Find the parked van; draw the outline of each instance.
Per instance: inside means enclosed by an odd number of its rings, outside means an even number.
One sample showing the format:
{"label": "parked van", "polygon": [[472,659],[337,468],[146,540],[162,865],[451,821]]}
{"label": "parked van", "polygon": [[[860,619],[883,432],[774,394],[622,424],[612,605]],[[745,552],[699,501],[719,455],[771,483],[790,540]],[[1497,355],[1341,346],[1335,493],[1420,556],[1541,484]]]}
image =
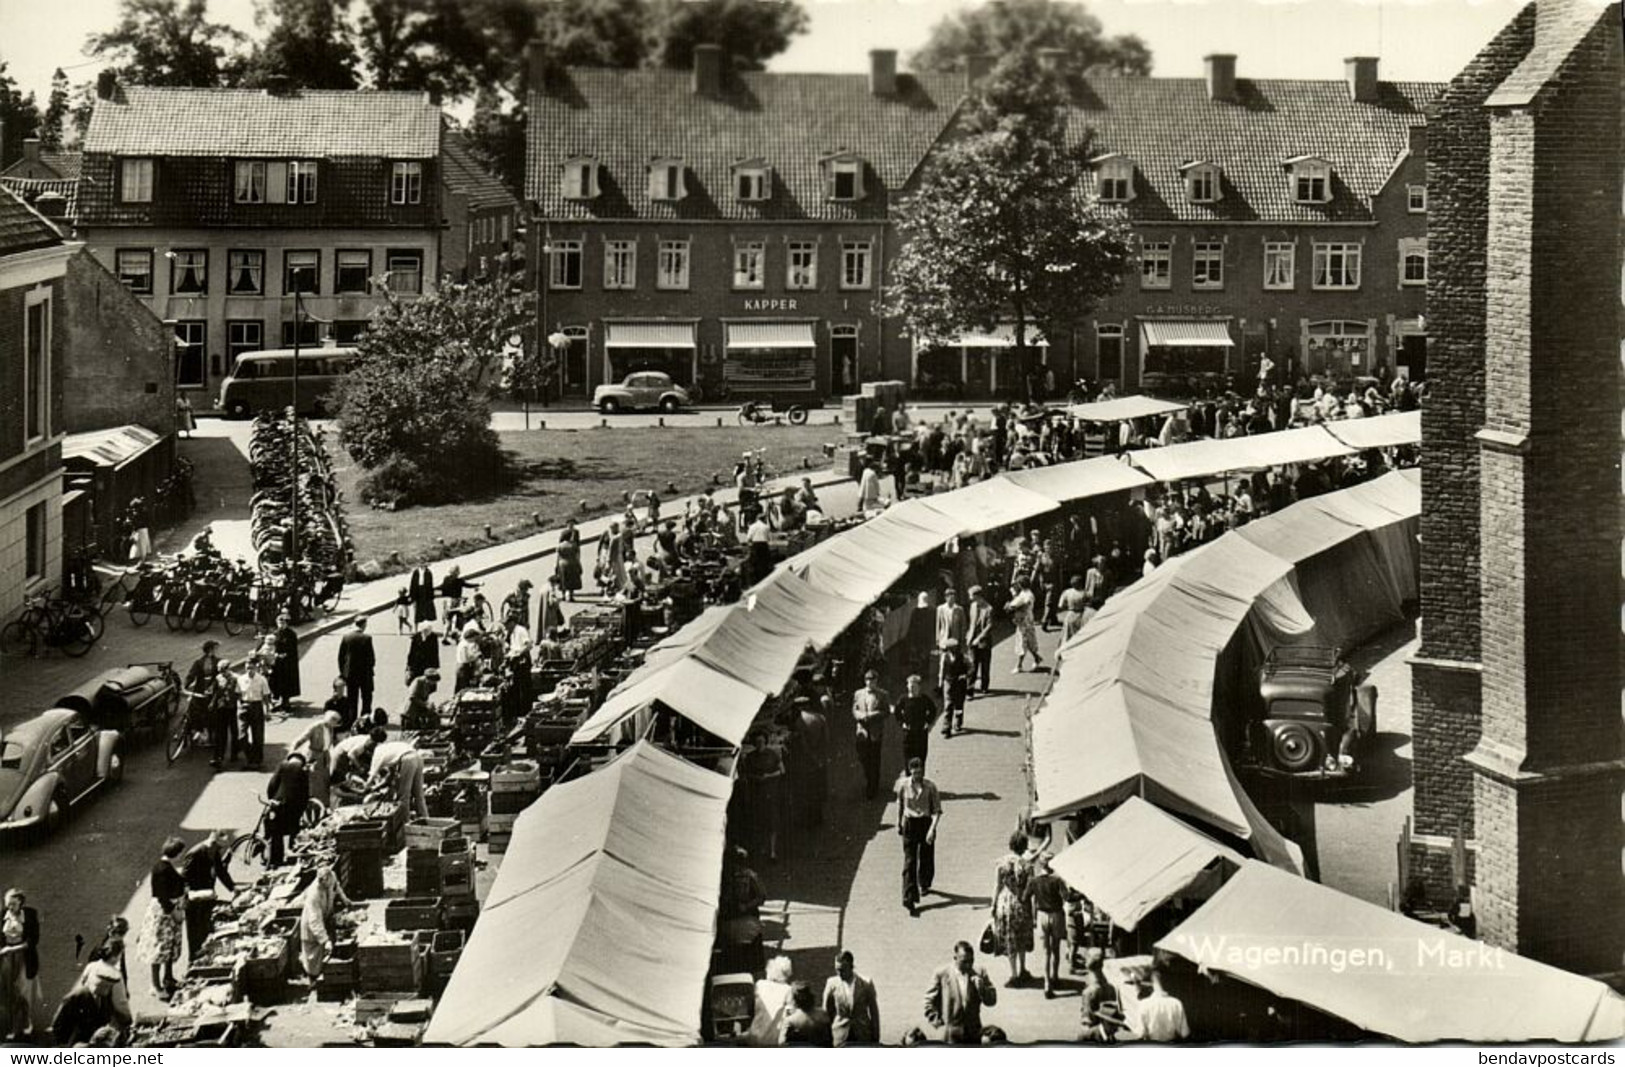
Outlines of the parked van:
{"label": "parked van", "polygon": [[[269,410],[282,410],[294,404],[294,349],[274,349],[240,355],[231,375],[222,382],[219,406],[230,418],[245,418]],[[334,386],[353,367],[357,351],[350,347],[310,347],[298,351],[298,408],[300,414],[321,417],[332,412],[337,404],[331,394]]]}

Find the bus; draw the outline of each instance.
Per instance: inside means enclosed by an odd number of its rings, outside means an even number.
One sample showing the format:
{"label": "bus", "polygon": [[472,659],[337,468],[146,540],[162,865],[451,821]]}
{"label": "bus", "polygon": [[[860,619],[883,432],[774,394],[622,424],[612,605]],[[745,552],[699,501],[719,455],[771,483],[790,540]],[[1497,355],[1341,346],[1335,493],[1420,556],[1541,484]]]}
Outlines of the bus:
{"label": "bus", "polygon": [[[295,351],[290,348],[245,353],[239,357],[230,375],[222,383],[218,408],[231,418],[245,418],[270,410],[282,410],[294,404],[294,369]],[[336,409],[336,399],[331,395],[333,388],[355,363],[356,351],[353,347],[312,347],[298,349],[298,408],[301,415],[324,417]]]}

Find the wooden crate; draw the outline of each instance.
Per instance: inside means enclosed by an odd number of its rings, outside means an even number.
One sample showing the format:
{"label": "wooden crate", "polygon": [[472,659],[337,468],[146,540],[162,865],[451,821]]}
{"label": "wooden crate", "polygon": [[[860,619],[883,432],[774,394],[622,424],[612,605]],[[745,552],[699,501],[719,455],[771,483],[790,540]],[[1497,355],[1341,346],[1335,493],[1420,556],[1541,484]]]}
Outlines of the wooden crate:
{"label": "wooden crate", "polygon": [[385,928],[392,931],[419,930],[434,930],[440,925],[442,901],[437,897],[409,897],[390,900],[385,908]]}
{"label": "wooden crate", "polygon": [[440,851],[449,839],[461,838],[460,827],[456,819],[442,818],[413,818],[406,823],[404,829],[404,840],[406,848]]}

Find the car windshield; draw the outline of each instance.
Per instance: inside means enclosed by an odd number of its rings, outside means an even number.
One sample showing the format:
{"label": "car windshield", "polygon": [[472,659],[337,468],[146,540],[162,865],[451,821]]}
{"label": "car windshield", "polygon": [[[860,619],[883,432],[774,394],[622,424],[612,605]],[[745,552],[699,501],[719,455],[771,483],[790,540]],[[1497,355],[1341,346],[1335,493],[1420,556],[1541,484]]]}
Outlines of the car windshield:
{"label": "car windshield", "polygon": [[23,744],[13,741],[0,742],[0,769],[21,769],[27,749]]}

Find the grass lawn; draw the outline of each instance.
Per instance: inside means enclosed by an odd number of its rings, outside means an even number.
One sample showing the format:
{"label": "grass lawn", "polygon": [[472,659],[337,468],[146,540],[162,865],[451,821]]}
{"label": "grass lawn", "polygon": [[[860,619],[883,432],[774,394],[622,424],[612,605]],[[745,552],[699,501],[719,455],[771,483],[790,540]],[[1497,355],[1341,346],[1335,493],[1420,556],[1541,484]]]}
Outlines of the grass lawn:
{"label": "grass lawn", "polygon": [[[744,450],[764,449],[769,474],[780,475],[802,471],[804,460],[814,471],[830,466],[822,445],[842,439],[839,426],[765,426],[712,428],[604,428],[506,433],[499,435],[516,471],[515,482],[501,495],[449,505],[384,511],[361,504],[357,484],[364,471],[340,452],[336,475],[345,499],[358,563],[376,560],[386,574],[560,526],[569,517],[580,519],[624,510],[626,493],[654,489],[665,503],[712,487],[713,474],[731,486],[732,468]],[[390,563],[390,553],[399,552],[400,566]],[[483,534],[486,523],[493,529],[490,539]]]}

